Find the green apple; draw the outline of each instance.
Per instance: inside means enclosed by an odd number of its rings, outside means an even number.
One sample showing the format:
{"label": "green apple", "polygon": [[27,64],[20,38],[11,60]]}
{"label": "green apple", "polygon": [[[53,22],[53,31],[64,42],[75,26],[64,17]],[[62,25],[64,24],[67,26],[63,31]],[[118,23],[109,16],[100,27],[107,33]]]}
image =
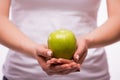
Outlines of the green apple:
{"label": "green apple", "polygon": [[53,57],[57,58],[72,59],[73,56],[75,52],[76,48],[76,38],[73,32],[69,30],[65,29],[60,29],[55,31],[54,31],[49,35],[48,40],[48,48],[52,50],[53,52]]}

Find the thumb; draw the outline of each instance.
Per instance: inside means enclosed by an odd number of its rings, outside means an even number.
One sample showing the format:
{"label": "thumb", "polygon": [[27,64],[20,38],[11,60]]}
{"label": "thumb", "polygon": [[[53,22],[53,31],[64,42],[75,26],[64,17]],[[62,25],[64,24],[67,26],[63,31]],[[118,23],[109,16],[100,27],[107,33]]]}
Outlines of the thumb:
{"label": "thumb", "polygon": [[77,49],[74,55],[74,57],[73,57],[76,62],[78,62],[80,57],[79,55],[80,51],[80,50]]}
{"label": "thumb", "polygon": [[52,51],[51,50],[44,47],[41,47],[37,49],[37,55],[40,56],[48,58],[52,56]]}
{"label": "thumb", "polygon": [[84,47],[78,46],[78,47],[74,55],[74,57],[73,57],[76,62],[78,62],[86,50],[86,48]]}
{"label": "thumb", "polygon": [[87,47],[82,48],[84,47],[80,48],[77,48],[77,49],[74,55],[74,60],[77,62],[83,62],[83,61],[85,58],[87,54]]}

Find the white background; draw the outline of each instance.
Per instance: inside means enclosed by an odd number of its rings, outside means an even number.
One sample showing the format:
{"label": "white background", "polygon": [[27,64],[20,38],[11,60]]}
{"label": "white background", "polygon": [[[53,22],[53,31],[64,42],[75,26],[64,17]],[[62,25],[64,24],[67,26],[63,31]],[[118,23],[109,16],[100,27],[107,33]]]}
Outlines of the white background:
{"label": "white background", "polygon": [[[105,47],[107,52],[108,62],[110,72],[111,78],[111,80],[120,80],[120,61],[119,63],[120,59],[120,42],[118,42],[113,44],[109,46],[107,46]],[[102,0],[102,2],[99,10],[98,17],[98,25],[100,25],[106,21],[107,17],[106,4],[105,0]],[[2,67],[6,57],[8,49],[4,47],[1,45],[0,46],[0,80],[2,80],[2,75],[3,77],[2,71]],[[101,67],[103,66],[101,65],[100,65]]]}

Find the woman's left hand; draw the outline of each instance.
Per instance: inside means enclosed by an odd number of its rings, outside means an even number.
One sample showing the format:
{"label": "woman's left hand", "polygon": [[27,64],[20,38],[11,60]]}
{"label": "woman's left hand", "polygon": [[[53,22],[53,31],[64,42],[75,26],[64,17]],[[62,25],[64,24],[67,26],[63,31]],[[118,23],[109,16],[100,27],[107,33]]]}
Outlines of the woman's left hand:
{"label": "woman's left hand", "polygon": [[86,39],[84,37],[86,36],[77,38],[77,49],[75,53],[73,58],[75,62],[76,62],[80,64],[82,64],[87,54],[88,48]]}
{"label": "woman's left hand", "polygon": [[77,72],[80,71],[80,64],[79,64],[72,60],[62,59],[64,58],[55,59],[57,58],[53,58],[47,61],[47,65],[49,65],[50,70],[48,74],[51,75],[57,75],[55,74],[59,75],[63,75],[68,74],[73,72]]}

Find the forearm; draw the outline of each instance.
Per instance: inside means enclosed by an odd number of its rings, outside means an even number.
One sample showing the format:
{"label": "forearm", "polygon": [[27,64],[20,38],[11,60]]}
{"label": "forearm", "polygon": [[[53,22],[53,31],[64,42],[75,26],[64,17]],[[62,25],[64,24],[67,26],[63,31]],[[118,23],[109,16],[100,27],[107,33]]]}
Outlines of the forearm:
{"label": "forearm", "polygon": [[20,52],[34,56],[32,55],[34,55],[34,51],[36,50],[34,50],[36,46],[36,43],[31,40],[26,36],[19,30],[18,29],[11,21],[10,22],[8,18],[4,16],[0,16],[0,44],[2,44],[6,46],[7,47]]}
{"label": "forearm", "polygon": [[119,40],[120,40],[120,21],[119,23],[120,19],[119,20],[118,16],[114,17],[116,16],[109,18],[105,23],[95,30],[86,36],[86,38],[85,38],[88,44],[88,47],[91,48],[98,47],[102,47],[113,43]]}

